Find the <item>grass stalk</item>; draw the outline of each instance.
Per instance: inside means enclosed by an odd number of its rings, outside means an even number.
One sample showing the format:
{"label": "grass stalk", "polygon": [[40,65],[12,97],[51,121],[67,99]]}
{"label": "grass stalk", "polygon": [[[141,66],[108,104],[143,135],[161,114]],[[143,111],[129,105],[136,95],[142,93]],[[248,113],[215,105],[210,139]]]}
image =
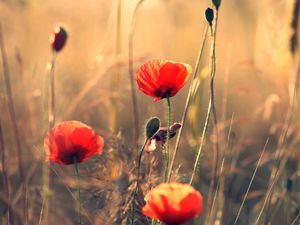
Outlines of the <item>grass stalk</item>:
{"label": "grass stalk", "polygon": [[136,92],[134,82],[133,61],[133,43],[136,25],[138,11],[144,1],[145,0],[140,0],[137,4],[134,11],[130,29],[129,37],[128,50],[129,58],[128,56],[129,73],[129,77],[131,89],[131,99],[132,103],[133,119],[133,140],[134,150],[138,149],[139,129],[139,117],[137,101]]}
{"label": "grass stalk", "polygon": [[[110,97],[111,103],[109,117],[109,125],[110,129],[114,132],[117,132],[117,118],[119,102],[118,96],[116,95],[116,91],[119,90],[120,82],[120,68],[121,67],[117,66],[116,71],[113,75],[110,81],[110,87],[111,93],[112,93]],[[122,8],[122,0],[117,0],[117,5],[116,26],[116,31],[115,54],[117,58],[120,55],[121,51],[121,28]]]}
{"label": "grass stalk", "polygon": [[76,157],[74,157],[74,164],[75,174],[77,181],[77,193],[79,205],[78,214],[78,220],[80,225],[83,225],[82,220],[81,212],[82,210],[81,192],[80,187],[80,178],[78,164]]}
{"label": "grass stalk", "polygon": [[146,138],[144,143],[139,153],[137,161],[137,172],[136,185],[135,189],[133,193],[133,197],[131,209],[131,224],[134,225],[135,213],[135,205],[136,197],[138,192],[139,184],[140,175],[141,163],[142,156],[146,145],[149,139],[147,138]]}
{"label": "grass stalk", "polygon": [[[55,68],[56,56],[57,56],[56,52],[52,51],[51,59],[49,65],[49,74],[47,78],[46,79],[45,92],[45,102],[48,102],[48,128],[47,130],[49,135],[55,123],[56,119],[56,112],[55,114],[56,109],[55,80]],[[51,162],[46,161],[46,157],[44,160],[43,167],[43,201],[41,210],[40,214],[40,218],[43,222],[43,224],[47,225],[48,223],[49,218],[50,202],[51,191],[52,175],[50,168],[51,166]],[[51,137],[50,139],[50,147],[51,145]]]}
{"label": "grass stalk", "polygon": [[169,182],[171,178],[175,160],[176,158],[180,142],[182,135],[183,129],[185,125],[186,119],[192,96],[193,91],[193,84],[196,78],[199,71],[201,61],[204,47],[207,35],[208,30],[208,26],[206,24],[204,31],[202,39],[201,46],[200,46],[193,74],[191,82],[189,89],[188,95],[186,101],[185,106],[182,117],[181,122],[182,127],[179,129],[175,145],[174,150],[171,161],[170,162],[169,172],[168,174],[167,181]]}
{"label": "grass stalk", "polygon": [[293,220],[291,224],[291,225],[295,225],[296,223],[300,218],[300,211],[297,216],[296,214],[296,216]]}
{"label": "grass stalk", "polygon": [[[215,111],[214,100],[214,81],[216,70],[216,62],[215,52],[216,34],[218,15],[218,10],[216,10],[216,15],[214,25],[214,29],[211,25],[210,27],[209,25],[212,37],[212,44],[211,49],[212,47],[211,56],[211,76],[210,89],[211,93],[205,121],[202,134],[199,148],[197,154],[192,174],[189,183],[192,184],[199,166],[200,157],[203,149],[204,141],[208,127],[209,122],[211,114],[212,113],[213,113],[215,125],[217,124],[216,109]],[[216,168],[215,164],[217,163],[214,163],[214,168]],[[210,191],[211,195],[210,196],[212,195],[212,191]],[[214,176],[212,178],[214,181]],[[211,196],[210,198],[210,203],[211,201]],[[209,204],[208,207],[210,208]],[[215,162],[217,162],[216,159]]]}
{"label": "grass stalk", "polygon": [[22,208],[23,206],[24,225],[28,225],[27,198],[27,185],[25,179],[25,174],[22,150],[19,129],[17,123],[17,119],[16,115],[14,102],[11,84],[10,77],[8,62],[5,47],[3,35],[2,25],[0,22],[0,48],[2,60],[3,70],[4,82],[9,113],[11,123],[15,141],[17,152],[18,169],[20,177],[23,195],[23,203]]}
{"label": "grass stalk", "polygon": [[167,131],[166,144],[164,150],[164,154],[165,168],[164,181],[167,182],[168,178],[169,165],[170,151],[170,146],[169,148],[170,142],[170,135],[171,117],[171,104],[169,95],[168,94],[166,98],[167,102],[167,107],[168,111],[167,116],[168,120],[167,127]]}
{"label": "grass stalk", "polygon": [[266,214],[264,223],[268,225],[269,216],[268,216],[270,209],[270,201],[272,197],[273,192],[273,188],[278,180],[280,175],[282,171],[283,170],[288,158],[288,155],[286,151],[285,156],[286,157],[282,157],[284,153],[283,150],[284,150],[284,146],[287,136],[289,130],[292,122],[295,109],[299,86],[300,77],[300,61],[298,60],[296,72],[295,76],[295,80],[293,88],[293,94],[284,122],[283,130],[279,138],[275,155],[275,161],[279,161],[279,165],[273,167],[271,173],[270,177],[266,196],[263,205],[259,214],[257,218],[256,223],[258,223],[266,206],[267,210],[266,208]]}
{"label": "grass stalk", "polygon": [[243,200],[239,209],[237,215],[235,219],[234,225],[236,225],[238,221],[240,215],[243,207],[246,200],[251,187],[254,179],[256,175],[258,169],[260,165],[261,161],[266,149],[267,145],[269,141],[269,140],[268,138],[261,153],[256,165],[255,169],[253,173],[250,181],[245,194]]}

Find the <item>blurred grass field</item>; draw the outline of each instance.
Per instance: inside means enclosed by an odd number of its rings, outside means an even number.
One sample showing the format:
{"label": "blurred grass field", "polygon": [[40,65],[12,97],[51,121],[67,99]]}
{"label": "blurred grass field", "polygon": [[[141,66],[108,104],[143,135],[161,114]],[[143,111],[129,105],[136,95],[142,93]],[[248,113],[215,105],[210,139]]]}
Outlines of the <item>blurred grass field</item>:
{"label": "blurred grass field", "polygon": [[[11,207],[14,213],[14,224],[25,224],[21,208],[22,191],[20,183],[27,181],[27,195],[28,224],[38,224],[43,206],[43,188],[44,138],[47,132],[47,100],[45,95],[47,88],[48,65],[51,58],[49,38],[55,24],[64,24],[69,35],[65,48],[58,54],[55,66],[56,92],[56,121],[78,120],[90,125],[106,140],[103,155],[94,157],[80,166],[84,222],[93,225],[127,224],[134,178],[133,127],[133,118],[128,68],[128,45],[132,18],[138,0],[89,1],[51,0],[1,0],[0,5],[0,20],[9,69],[16,115],[16,123],[19,130],[25,173],[26,177],[19,177],[16,146],[3,76],[3,61],[0,60],[0,118],[3,136],[4,149],[0,149],[2,158],[5,149],[5,166],[0,161],[0,224],[7,224],[7,208],[8,198],[4,185],[4,167],[8,175]],[[293,32],[298,33],[298,28],[292,29],[291,22],[295,16],[294,4],[298,0],[243,0],[224,0],[220,9],[216,46],[216,60],[217,68],[215,84],[216,107],[219,125],[219,144],[224,162],[224,178],[220,184],[213,213],[214,219],[208,224],[217,225],[233,225],[235,219],[265,143],[269,141],[238,221],[240,225],[255,224],[267,192],[272,169],[277,168],[282,158],[286,158],[286,164],[275,187],[269,204],[264,211],[258,224],[287,225],[300,223],[296,218],[300,211],[300,132],[299,93],[297,93],[289,127],[286,129],[286,117],[292,103],[295,80],[299,73],[299,52],[292,54],[290,44]],[[211,5],[210,1],[190,0],[144,0],[138,11],[133,42],[133,60],[134,72],[147,59],[157,58],[174,60],[194,66],[206,23],[204,16],[205,9]],[[193,166],[195,155],[199,145],[209,99],[209,86],[210,40],[208,35],[198,77],[198,89],[193,98],[175,166],[176,172],[174,179],[184,182],[188,182]],[[53,180],[48,224],[76,224],[76,182],[73,175],[73,167],[52,165]],[[139,116],[139,147],[143,143],[144,125],[148,118],[156,116],[161,119],[163,126],[167,125],[165,101],[153,102],[151,98],[136,90]],[[209,190],[215,138],[211,122],[200,163],[200,174],[195,185],[206,199]],[[143,192],[159,183],[162,170],[161,150],[144,156]],[[174,122],[180,122],[190,81],[172,100],[172,117]],[[205,217],[208,213],[206,208],[200,217],[188,224],[204,224]],[[139,224],[151,224],[144,216],[138,215]],[[287,131],[285,141],[279,145],[283,132]],[[280,158],[276,158],[276,152],[279,148],[283,153]],[[292,189],[286,188],[286,184],[291,181]],[[118,6],[121,2],[119,20],[118,24]],[[142,206],[144,192],[139,197]],[[176,142],[172,139],[171,150]]]}

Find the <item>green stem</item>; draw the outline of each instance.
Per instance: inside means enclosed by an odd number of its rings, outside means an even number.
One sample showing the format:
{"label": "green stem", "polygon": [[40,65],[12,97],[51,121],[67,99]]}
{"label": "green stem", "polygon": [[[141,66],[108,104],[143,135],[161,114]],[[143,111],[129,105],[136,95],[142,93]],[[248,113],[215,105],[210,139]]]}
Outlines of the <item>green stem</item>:
{"label": "green stem", "polygon": [[190,103],[192,97],[193,89],[193,84],[197,76],[200,66],[200,62],[201,60],[204,47],[208,30],[208,26],[206,26],[205,29],[202,40],[200,49],[199,50],[193,75],[189,90],[185,106],[184,111],[182,116],[181,125],[182,126],[181,129],[179,129],[175,145],[174,150],[174,154],[173,152],[172,158],[170,162],[168,178],[167,177],[167,182],[169,182],[171,178],[173,168],[177,153],[180,142],[182,135],[183,128],[184,128],[187,115]]}
{"label": "green stem", "polygon": [[164,181],[166,182],[168,181],[168,177],[169,161],[169,146],[170,134],[171,118],[171,107],[170,98],[168,94],[166,98],[167,100],[168,114],[168,118],[167,131],[166,144],[164,153],[165,165],[165,176]]}
{"label": "green stem", "polygon": [[146,138],[144,143],[139,153],[137,163],[138,161],[137,168],[137,177],[135,190],[134,190],[132,203],[131,210],[131,224],[134,225],[135,209],[135,202],[138,191],[139,183],[140,171],[141,165],[141,161],[144,150],[147,143],[149,139],[147,138]]}
{"label": "green stem", "polygon": [[210,98],[209,105],[207,110],[207,114],[201,138],[200,146],[198,150],[198,151],[194,165],[194,166],[191,178],[189,184],[192,184],[194,180],[195,175],[198,169],[200,158],[203,148],[205,136],[208,128],[208,125],[211,114],[211,110],[212,102]]}
{"label": "green stem", "polygon": [[77,190],[79,205],[78,216],[79,224],[82,225],[83,225],[81,215],[82,204],[81,199],[80,181],[80,179],[78,165],[76,157],[74,157],[74,161],[75,173],[77,180]]}

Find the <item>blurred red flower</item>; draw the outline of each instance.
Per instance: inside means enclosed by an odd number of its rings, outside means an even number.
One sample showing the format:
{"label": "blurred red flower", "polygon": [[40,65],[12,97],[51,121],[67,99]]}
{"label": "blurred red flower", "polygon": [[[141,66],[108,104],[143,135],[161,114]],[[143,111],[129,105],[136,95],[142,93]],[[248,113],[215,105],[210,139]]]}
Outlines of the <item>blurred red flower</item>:
{"label": "blurred red flower", "polygon": [[66,42],[67,38],[67,34],[66,30],[62,27],[60,26],[56,26],[54,32],[50,37],[50,43],[53,51],[58,52],[63,48]]}
{"label": "blurred red flower", "polygon": [[146,94],[155,98],[154,100],[157,101],[161,99],[168,97],[166,96],[172,97],[183,87],[186,82],[188,77],[191,73],[192,69],[190,65],[164,60],[150,60],[142,65],[136,73],[135,76],[139,89]]}
{"label": "blurred red flower", "polygon": [[90,157],[96,154],[100,154],[104,145],[104,141],[102,137],[96,135],[93,129],[85,124],[81,122],[77,121],[66,121],[58,124],[53,128],[51,130],[47,136],[44,141],[45,150],[49,160],[53,162],[66,165],[76,163],[74,162],[80,163],[84,161]]}
{"label": "blurred red flower", "polygon": [[180,225],[189,220],[194,218],[200,214],[202,210],[202,195],[190,185],[186,184],[178,183],[164,183],[159,185],[147,193],[145,197],[146,203],[142,210],[143,214],[152,218],[157,219],[163,222],[167,225]]}

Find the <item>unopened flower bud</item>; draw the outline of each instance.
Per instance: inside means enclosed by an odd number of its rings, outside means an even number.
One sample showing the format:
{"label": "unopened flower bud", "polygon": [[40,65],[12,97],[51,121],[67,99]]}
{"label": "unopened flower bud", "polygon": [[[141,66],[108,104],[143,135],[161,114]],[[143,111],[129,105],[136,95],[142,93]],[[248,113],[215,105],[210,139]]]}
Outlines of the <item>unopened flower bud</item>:
{"label": "unopened flower bud", "polygon": [[221,4],[221,0],[212,0],[213,3],[217,10],[218,10]]}
{"label": "unopened flower bud", "polygon": [[214,12],[211,8],[207,8],[205,11],[205,17],[210,26],[212,26],[212,22],[214,18]]}
{"label": "unopened flower bud", "polygon": [[61,50],[64,46],[66,42],[68,36],[66,31],[63,27],[59,26],[56,26],[53,34],[51,35],[50,39],[50,43],[53,51],[57,52],[61,51]]}
{"label": "unopened flower bud", "polygon": [[151,118],[147,123],[146,128],[146,136],[148,139],[152,137],[158,130],[160,126],[160,121],[157,117],[153,117],[155,118]]}

